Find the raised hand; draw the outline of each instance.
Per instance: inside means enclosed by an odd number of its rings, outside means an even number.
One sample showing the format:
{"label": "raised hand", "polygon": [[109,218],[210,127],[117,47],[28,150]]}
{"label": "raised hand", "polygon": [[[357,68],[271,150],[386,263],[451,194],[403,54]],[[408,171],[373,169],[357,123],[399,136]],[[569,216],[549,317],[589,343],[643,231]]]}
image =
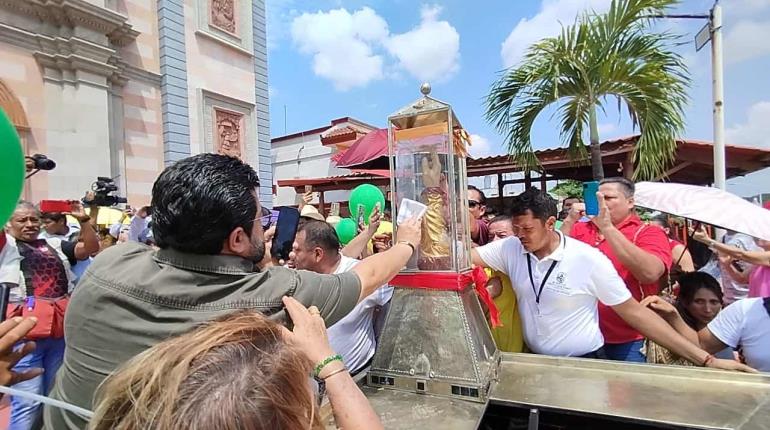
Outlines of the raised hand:
{"label": "raised hand", "polygon": [[33,317],[27,318],[16,317],[0,323],[0,385],[8,386],[37,377],[43,373],[43,369],[32,369],[19,373],[12,370],[19,360],[35,349],[35,342],[27,342],[18,350],[14,352],[14,346],[37,324],[37,319]]}

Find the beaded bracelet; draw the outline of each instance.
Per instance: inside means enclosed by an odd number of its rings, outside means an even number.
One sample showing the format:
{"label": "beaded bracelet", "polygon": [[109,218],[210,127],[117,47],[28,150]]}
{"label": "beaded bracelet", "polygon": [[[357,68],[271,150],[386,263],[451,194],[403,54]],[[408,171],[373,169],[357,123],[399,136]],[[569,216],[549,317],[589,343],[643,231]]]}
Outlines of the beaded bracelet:
{"label": "beaded bracelet", "polygon": [[327,365],[333,361],[341,361],[342,363],[343,359],[342,356],[338,354],[337,354],[330,356],[323,360],[322,362],[318,363],[314,370],[314,374],[317,378],[318,377],[323,368]]}

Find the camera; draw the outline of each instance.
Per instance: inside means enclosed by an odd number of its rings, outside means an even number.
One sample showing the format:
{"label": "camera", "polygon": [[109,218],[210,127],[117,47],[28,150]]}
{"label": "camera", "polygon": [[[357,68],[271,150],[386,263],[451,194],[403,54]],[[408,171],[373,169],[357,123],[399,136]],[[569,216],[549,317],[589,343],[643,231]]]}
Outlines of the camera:
{"label": "camera", "polygon": [[92,185],[92,190],[94,194],[93,199],[89,201],[84,198],[82,200],[83,204],[86,205],[92,204],[98,206],[114,206],[118,204],[123,204],[127,203],[127,199],[124,197],[120,197],[114,194],[118,189],[112,178],[106,177],[97,177],[97,180]]}
{"label": "camera", "polygon": [[52,170],[56,167],[56,163],[45,155],[41,154],[35,154],[27,158],[31,160],[33,168],[39,170],[45,170],[47,171]]}

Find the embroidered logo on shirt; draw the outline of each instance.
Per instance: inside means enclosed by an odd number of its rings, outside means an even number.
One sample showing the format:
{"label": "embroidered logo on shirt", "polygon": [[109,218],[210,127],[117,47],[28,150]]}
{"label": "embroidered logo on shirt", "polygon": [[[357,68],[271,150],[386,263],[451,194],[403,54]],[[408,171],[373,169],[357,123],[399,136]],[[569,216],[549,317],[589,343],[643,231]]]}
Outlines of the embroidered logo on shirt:
{"label": "embroidered logo on shirt", "polygon": [[566,281],[566,272],[559,272],[553,279],[553,280],[548,282],[547,288],[553,292],[565,295],[569,295],[570,289]]}

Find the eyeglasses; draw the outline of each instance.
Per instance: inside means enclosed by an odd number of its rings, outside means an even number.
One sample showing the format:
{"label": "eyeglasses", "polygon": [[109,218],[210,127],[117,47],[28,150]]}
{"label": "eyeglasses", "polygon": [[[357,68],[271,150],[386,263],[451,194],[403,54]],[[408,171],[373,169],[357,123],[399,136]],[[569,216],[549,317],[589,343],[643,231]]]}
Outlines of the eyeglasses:
{"label": "eyeglasses", "polygon": [[473,200],[468,200],[469,207],[472,208],[476,207],[480,205],[480,202]]}
{"label": "eyeglasses", "polygon": [[270,210],[266,208],[262,208],[262,216],[255,219],[255,221],[259,220],[263,230],[267,230],[276,222],[278,217],[278,213]]}

